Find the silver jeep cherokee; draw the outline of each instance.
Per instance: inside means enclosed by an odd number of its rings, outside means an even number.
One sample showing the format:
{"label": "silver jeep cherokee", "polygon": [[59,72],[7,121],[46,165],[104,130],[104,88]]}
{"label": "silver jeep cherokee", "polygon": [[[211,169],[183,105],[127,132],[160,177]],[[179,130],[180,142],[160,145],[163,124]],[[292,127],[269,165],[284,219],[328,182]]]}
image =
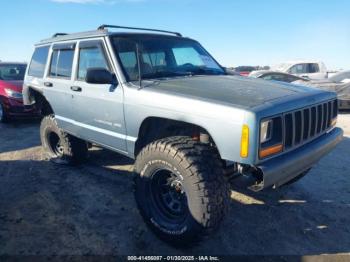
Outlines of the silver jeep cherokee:
{"label": "silver jeep cherokee", "polygon": [[[231,75],[196,41],[168,31],[103,25],[95,31],[73,34],[58,34],[37,44],[25,78],[23,93],[25,105],[37,104],[44,115],[40,128],[41,141],[45,151],[54,162],[69,164],[82,161],[88,155],[88,144],[93,143],[135,159],[135,197],[142,216],[153,231],[164,240],[179,245],[188,244],[216,228],[222,219],[228,206],[229,193],[227,178],[241,174],[248,174],[255,180],[249,187],[255,191],[292,182],[304,175],[323,156],[333,149],[342,140],[343,131],[335,126],[338,108],[335,93],[322,91],[318,89]],[[120,28],[119,32],[111,32],[106,28]]]}

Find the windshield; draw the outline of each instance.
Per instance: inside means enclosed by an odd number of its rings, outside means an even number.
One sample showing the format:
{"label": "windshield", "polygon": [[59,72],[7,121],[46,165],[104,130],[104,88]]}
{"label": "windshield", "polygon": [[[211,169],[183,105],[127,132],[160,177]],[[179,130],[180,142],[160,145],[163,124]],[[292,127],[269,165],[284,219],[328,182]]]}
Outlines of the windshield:
{"label": "windshield", "polygon": [[0,64],[0,80],[10,81],[23,80],[24,78],[26,67],[26,65],[24,64]]}
{"label": "windshield", "polygon": [[214,75],[225,74],[224,70],[214,60],[204,49],[201,45],[193,40],[161,36],[143,36],[116,36],[112,38],[114,48],[128,81],[137,81],[139,78],[138,51],[139,49],[140,68],[142,79],[149,79],[191,75]]}

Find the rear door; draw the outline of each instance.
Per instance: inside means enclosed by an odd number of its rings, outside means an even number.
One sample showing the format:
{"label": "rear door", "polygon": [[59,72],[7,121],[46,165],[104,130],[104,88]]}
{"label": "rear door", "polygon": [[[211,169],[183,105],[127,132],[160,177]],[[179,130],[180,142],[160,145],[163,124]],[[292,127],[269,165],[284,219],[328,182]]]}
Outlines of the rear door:
{"label": "rear door", "polygon": [[121,85],[101,84],[90,84],[85,81],[86,72],[90,68],[103,68],[115,73],[103,39],[88,40],[80,41],[78,45],[74,78],[72,100],[73,109],[70,117],[74,120],[75,128],[74,133],[78,134],[81,138],[97,143],[121,152],[126,153],[126,131],[124,118],[123,97],[123,90]]}
{"label": "rear door", "polygon": [[69,43],[53,44],[50,54],[49,66],[44,81],[44,94],[50,103],[60,127],[69,132],[74,128],[71,122],[65,120],[71,118],[72,110],[72,105],[71,101],[72,92],[70,88],[72,84],[72,76],[74,56],[75,52],[76,42],[71,42]]}

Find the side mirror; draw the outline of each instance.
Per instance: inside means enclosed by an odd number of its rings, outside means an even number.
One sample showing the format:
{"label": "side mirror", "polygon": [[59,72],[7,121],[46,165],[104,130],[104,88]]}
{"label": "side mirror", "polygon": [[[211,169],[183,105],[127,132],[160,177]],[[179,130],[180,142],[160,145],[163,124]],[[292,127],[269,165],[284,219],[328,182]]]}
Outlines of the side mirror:
{"label": "side mirror", "polygon": [[92,84],[107,84],[116,85],[116,79],[115,75],[111,73],[111,72],[104,68],[88,68],[87,71],[85,79],[86,82]]}

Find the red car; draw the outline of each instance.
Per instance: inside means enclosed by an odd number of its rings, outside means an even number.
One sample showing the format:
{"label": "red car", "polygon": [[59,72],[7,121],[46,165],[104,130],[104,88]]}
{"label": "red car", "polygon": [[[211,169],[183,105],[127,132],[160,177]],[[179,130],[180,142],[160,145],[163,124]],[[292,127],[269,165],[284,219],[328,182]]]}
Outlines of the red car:
{"label": "red car", "polygon": [[22,97],[22,87],[26,68],[26,64],[22,63],[12,63],[0,62],[0,122],[5,122],[14,117],[29,117],[38,116],[39,112],[33,107],[24,107]]}
{"label": "red car", "polygon": [[259,67],[251,66],[239,66],[235,68],[235,71],[241,75],[242,76],[247,76],[253,71],[257,70],[258,68]]}

